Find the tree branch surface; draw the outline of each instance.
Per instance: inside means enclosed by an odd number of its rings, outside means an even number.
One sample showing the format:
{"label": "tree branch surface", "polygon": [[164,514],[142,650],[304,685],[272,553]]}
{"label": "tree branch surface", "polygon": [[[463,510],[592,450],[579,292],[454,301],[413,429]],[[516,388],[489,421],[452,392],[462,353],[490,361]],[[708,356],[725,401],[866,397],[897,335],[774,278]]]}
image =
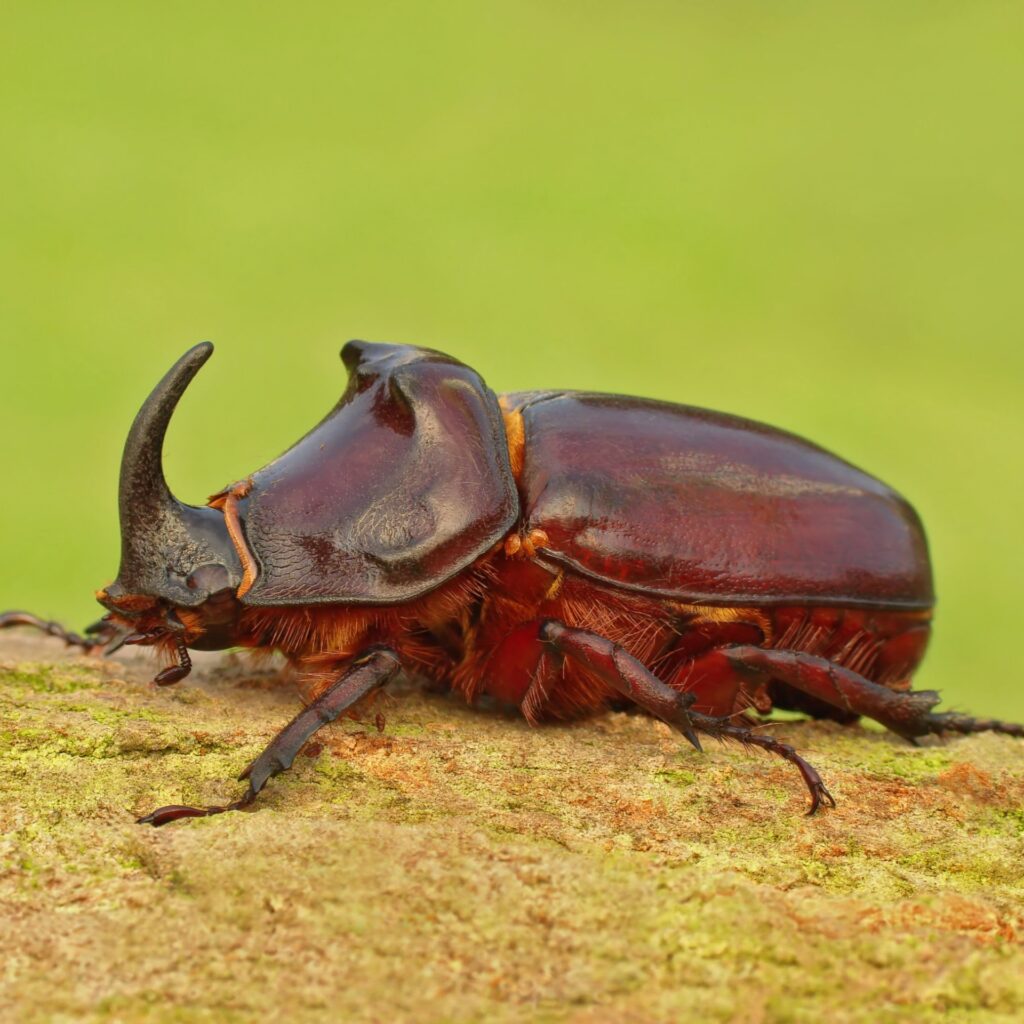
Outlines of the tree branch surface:
{"label": "tree branch surface", "polygon": [[233,655],[200,657],[191,679],[168,690],[151,686],[154,664],[137,651],[105,661],[68,654],[57,641],[14,631],[0,636],[0,1019],[24,1021],[219,1021],[609,1022],[1019,1021],[1024,1018],[1024,742],[987,734],[915,748],[883,732],[826,723],[785,722],[769,726],[817,765],[839,805],[810,819],[797,772],[777,758],[711,743],[701,756],[661,724],[640,715],[614,713],[578,724],[534,729],[513,717],[407,687],[322,733],[249,811],[148,829],[133,819],[165,803],[225,803],[243,792],[233,779],[301,705],[294,685]]}

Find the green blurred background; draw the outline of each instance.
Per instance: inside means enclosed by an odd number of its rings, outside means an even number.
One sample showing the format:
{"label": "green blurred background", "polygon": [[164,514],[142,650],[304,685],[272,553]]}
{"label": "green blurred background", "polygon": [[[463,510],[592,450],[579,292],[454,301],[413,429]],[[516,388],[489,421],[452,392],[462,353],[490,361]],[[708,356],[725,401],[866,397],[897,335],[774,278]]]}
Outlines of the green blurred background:
{"label": "green blurred background", "polygon": [[168,442],[168,474],[180,496],[195,502],[274,457],[322,415],[344,386],[337,350],[348,337],[423,343],[464,358],[500,390],[563,386],[637,393],[730,410],[805,434],[892,483],[915,503],[929,530],[940,598],[935,641],[919,682],[976,711],[1024,718],[1024,677],[1018,613],[1024,424],[1021,257],[1024,216],[1024,21],[1015,2],[791,3],[529,3],[57,4],[6,4],[0,70],[0,374],[0,607],[25,607],[81,625],[97,615],[91,594],[117,571],[116,486],[120,448],[135,408],[174,358],[195,341],[210,337],[219,349],[184,401]]}

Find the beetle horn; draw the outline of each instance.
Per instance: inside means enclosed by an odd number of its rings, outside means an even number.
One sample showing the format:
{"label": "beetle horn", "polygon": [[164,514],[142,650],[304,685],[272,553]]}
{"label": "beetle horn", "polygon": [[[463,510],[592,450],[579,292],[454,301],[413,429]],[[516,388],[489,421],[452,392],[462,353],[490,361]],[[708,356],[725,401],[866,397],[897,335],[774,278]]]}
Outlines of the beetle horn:
{"label": "beetle horn", "polygon": [[119,579],[107,589],[108,595],[139,594],[163,597],[181,604],[194,604],[205,596],[187,584],[186,576],[199,565],[213,563],[225,566],[226,574],[234,578],[237,559],[229,544],[220,513],[180,503],[169,490],[163,471],[162,449],[169,422],[181,396],[213,351],[212,343],[202,342],[185,353],[155,387],[135,417],[125,445],[120,472],[119,503],[122,549]]}
{"label": "beetle horn", "polygon": [[122,459],[119,490],[119,508],[123,543],[126,550],[135,535],[152,529],[155,520],[177,510],[179,504],[171,493],[164,476],[162,461],[163,443],[171,417],[183,393],[212,353],[213,345],[207,341],[193,347],[180,358],[156,386],[135,417],[126,442]]}

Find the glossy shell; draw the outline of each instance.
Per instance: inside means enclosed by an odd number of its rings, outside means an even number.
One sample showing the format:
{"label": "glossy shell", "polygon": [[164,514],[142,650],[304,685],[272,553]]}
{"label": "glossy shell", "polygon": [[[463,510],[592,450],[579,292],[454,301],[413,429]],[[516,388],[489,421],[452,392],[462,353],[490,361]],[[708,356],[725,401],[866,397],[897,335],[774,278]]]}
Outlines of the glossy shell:
{"label": "glossy shell", "polygon": [[238,504],[247,540],[259,570],[242,603],[261,606],[336,603],[398,603],[417,598],[467,567],[512,528],[519,514],[518,503],[498,401],[472,369],[440,353],[408,346],[348,342],[341,355],[351,374],[346,392],[325,419],[288,451],[252,476],[250,494]]}
{"label": "glossy shell", "polygon": [[545,562],[615,586],[694,603],[737,605],[832,605],[903,609],[928,609],[934,600],[926,541],[920,521],[910,505],[886,485],[821,448],[791,434],[737,417],[680,405],[608,395],[566,392],[542,392],[507,396],[504,402],[522,413],[524,463],[520,480],[526,529],[543,529],[550,541],[539,556]]}

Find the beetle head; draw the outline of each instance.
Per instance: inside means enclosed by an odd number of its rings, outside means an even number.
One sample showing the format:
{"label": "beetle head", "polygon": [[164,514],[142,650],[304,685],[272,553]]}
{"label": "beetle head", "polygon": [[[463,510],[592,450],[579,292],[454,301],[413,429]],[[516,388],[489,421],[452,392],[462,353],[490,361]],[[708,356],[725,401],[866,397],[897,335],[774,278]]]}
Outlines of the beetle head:
{"label": "beetle head", "polygon": [[160,604],[194,609],[213,595],[238,586],[242,575],[238,558],[229,536],[221,513],[213,508],[190,506],[175,499],[165,480],[162,463],[163,442],[171,416],[182,394],[214,349],[207,341],[187,351],[155,387],[135,418],[125,445],[120,473],[119,504],[122,549],[118,579],[96,596],[110,610],[132,617],[149,613]]}

